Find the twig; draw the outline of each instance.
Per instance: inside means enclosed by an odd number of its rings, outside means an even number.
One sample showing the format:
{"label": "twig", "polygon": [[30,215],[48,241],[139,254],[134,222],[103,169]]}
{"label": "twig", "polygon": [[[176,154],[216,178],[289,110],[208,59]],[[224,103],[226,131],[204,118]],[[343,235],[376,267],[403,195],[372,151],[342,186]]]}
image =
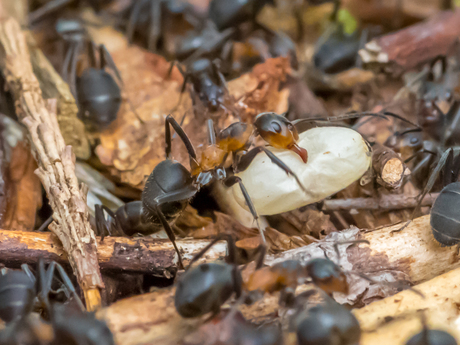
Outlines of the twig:
{"label": "twig", "polygon": [[377,183],[378,183],[388,189],[392,190],[400,187],[404,176],[405,166],[399,155],[391,149],[376,142],[373,147],[372,166],[376,176]]}
{"label": "twig", "polygon": [[[378,210],[396,210],[415,207],[417,203],[417,198],[413,197],[409,197],[403,194],[391,194],[382,196],[379,198],[357,198],[325,200],[323,206],[323,211],[325,211],[359,209]],[[432,193],[432,194],[425,196],[422,202],[421,206],[431,206],[439,195],[439,193]]]}
{"label": "twig", "polygon": [[50,104],[43,99],[38,80],[34,75],[25,37],[17,21],[12,18],[7,18],[0,21],[0,65],[8,86],[16,102],[17,114],[20,120],[28,129],[38,167],[36,172],[44,187],[53,210],[53,217],[55,221],[49,228],[58,236],[69,256],[70,262],[79,284],[83,291],[88,309],[92,310],[100,306],[101,302],[99,289],[104,287],[99,268],[96,247],[96,240],[88,220],[88,213],[86,207],[86,197],[87,189],[85,185],[79,186],[75,171],[75,157],[70,146],[66,146],[59,128],[55,112],[51,110]]}
{"label": "twig", "polygon": [[[105,237],[104,242],[97,238],[98,242],[97,250],[99,263],[101,270],[110,270],[141,273],[169,278],[177,271],[177,256],[171,243],[168,239],[162,240],[145,238],[133,239],[121,237]],[[55,261],[61,264],[68,264],[68,257],[56,235],[48,232],[33,232],[4,230],[0,229],[0,262],[8,267],[17,267],[24,263],[33,265],[42,257],[46,262]],[[186,265],[190,259],[210,242],[210,240],[178,240],[177,244],[183,254],[184,261]],[[226,243],[222,242],[212,247],[203,260],[216,260],[226,255]]]}
{"label": "twig", "polygon": [[57,99],[57,118],[61,132],[66,144],[71,145],[77,158],[83,159],[87,159],[91,156],[91,151],[88,139],[83,122],[78,117],[78,107],[68,85],[55,70],[52,65],[43,53],[38,47],[30,32],[28,32],[26,36],[27,41],[34,73],[39,81],[44,99]]}

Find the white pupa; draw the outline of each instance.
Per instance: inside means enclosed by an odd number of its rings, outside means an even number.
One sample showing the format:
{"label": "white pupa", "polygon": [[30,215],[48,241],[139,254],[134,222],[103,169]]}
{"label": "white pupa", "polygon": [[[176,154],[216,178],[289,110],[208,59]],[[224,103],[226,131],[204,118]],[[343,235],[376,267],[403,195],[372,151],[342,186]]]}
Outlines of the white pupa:
{"label": "white pupa", "polygon": [[[298,145],[306,149],[308,153],[308,160],[305,164],[297,154],[289,150],[276,149],[268,146],[271,151],[294,171],[307,191],[303,191],[292,176],[288,176],[281,168],[271,162],[265,153],[258,154],[247,169],[237,174],[242,180],[259,215],[271,215],[289,211],[321,200],[343,189],[361,177],[369,169],[371,162],[371,152],[368,145],[359,133],[351,129],[343,127],[317,127],[304,132],[299,135]],[[233,193],[238,203],[245,208],[248,209],[238,184],[234,184]]]}

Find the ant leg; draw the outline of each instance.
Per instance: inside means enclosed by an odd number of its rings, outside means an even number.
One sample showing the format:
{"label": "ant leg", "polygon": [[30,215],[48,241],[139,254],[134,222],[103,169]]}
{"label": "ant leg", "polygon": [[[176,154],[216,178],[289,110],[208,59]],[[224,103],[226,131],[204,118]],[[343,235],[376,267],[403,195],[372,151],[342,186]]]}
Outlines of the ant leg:
{"label": "ant leg", "polygon": [[213,246],[218,242],[224,239],[227,243],[227,247],[228,251],[227,260],[230,264],[231,263],[235,264],[237,261],[236,254],[237,256],[236,246],[232,236],[228,234],[218,234],[212,241],[192,258],[186,270],[188,270],[192,265],[194,263],[198,260]]}
{"label": "ant leg", "polygon": [[[367,240],[354,240],[350,241],[346,241],[338,242],[334,243],[333,247],[336,254],[337,255],[338,265],[340,265],[340,254],[338,246],[340,245],[349,244],[357,244],[361,243],[370,245],[370,242]],[[328,260],[330,258],[327,258],[326,252],[323,252]]]}
{"label": "ant leg", "polygon": [[38,292],[37,296],[40,302],[45,309],[47,313],[52,313],[52,311],[49,299],[49,293],[51,289],[52,277],[49,276],[50,271],[52,273],[50,268],[55,265],[54,261],[50,263],[48,270],[45,270],[44,263],[43,259],[39,259],[38,266],[38,279],[39,283],[38,288]]}
{"label": "ant leg", "polygon": [[29,21],[30,26],[31,25],[35,23],[44,17],[51,14],[52,13],[57,11],[61,8],[65,6],[74,1],[75,0],[54,0],[47,2],[47,3],[36,10],[30,13],[28,17]]}
{"label": "ant leg", "polygon": [[296,174],[281,160],[269,150],[261,146],[257,146],[252,149],[240,158],[236,166],[235,172],[243,171],[247,169],[258,153],[263,152],[268,156],[272,163],[273,163],[285,171],[287,175],[291,175],[296,181],[299,186],[305,193],[310,194],[303,185]]}
{"label": "ant leg", "polygon": [[150,20],[148,40],[148,44],[147,46],[148,50],[155,53],[156,52],[157,44],[159,39],[161,27],[161,0],[151,0],[150,13]]}
{"label": "ant leg", "polygon": [[129,43],[131,44],[133,40],[134,33],[136,25],[136,21],[137,22],[139,18],[140,12],[145,1],[139,0],[133,5],[132,11],[129,18],[126,33],[127,38]]}
{"label": "ant leg", "polygon": [[454,131],[458,127],[460,120],[460,103],[459,101],[455,101],[453,105],[451,107],[446,115],[447,118],[453,117],[453,118],[450,124],[447,128],[443,136],[443,141],[442,139],[443,146],[451,137]]}
{"label": "ant leg", "polygon": [[228,94],[229,92],[227,82],[223,74],[220,72],[221,68],[220,62],[216,59],[212,61],[212,65],[215,71],[215,72],[219,79],[223,87]]}
{"label": "ant leg", "polygon": [[54,219],[53,220],[53,216],[50,216],[37,230],[38,232],[42,232],[45,231],[46,228],[48,228],[48,226],[52,223]]}
{"label": "ant leg", "polygon": [[341,4],[341,0],[334,0],[333,3],[334,4],[333,11],[331,15],[331,19],[333,22],[337,22],[338,20],[338,13],[340,9]]}
{"label": "ant leg", "polygon": [[452,148],[450,148],[444,152],[439,161],[437,165],[431,174],[423,192],[419,198],[419,199],[409,221],[407,221],[405,225],[399,229],[391,231],[393,232],[397,232],[401,231],[407,227],[414,218],[420,206],[423,199],[431,190],[438,177],[440,172],[446,163],[447,160],[451,160],[453,157],[453,152]]}
{"label": "ant leg", "polygon": [[170,126],[174,127],[173,128],[179,136],[186,147],[188,153],[191,158],[196,161],[197,159],[196,153],[194,148],[188,137],[182,128],[172,116],[168,115],[165,120],[165,150],[166,158],[169,159],[171,158],[171,133]]}
{"label": "ant leg", "polygon": [[[68,45],[66,53],[64,59],[62,68],[61,73],[63,80],[67,82],[68,83],[70,82],[69,78],[71,61],[75,53],[76,42],[68,42]],[[69,85],[70,88],[73,94],[74,90],[71,85]],[[75,98],[75,93],[74,96]]]}
{"label": "ant leg", "polygon": [[[88,49],[88,53],[90,62],[90,66],[94,68],[98,68],[99,63],[98,65],[96,54],[97,48],[95,44],[95,43],[90,40],[87,43]],[[102,56],[100,56],[100,59],[102,65]]]}
{"label": "ant leg", "polygon": [[26,264],[22,264],[21,267],[22,269],[33,283],[35,284],[36,283],[36,279],[35,276],[28,265]]}
{"label": "ant leg", "polygon": [[100,68],[103,69],[107,66],[112,69],[116,76],[122,86],[124,85],[122,80],[121,75],[111,55],[103,43],[99,46],[100,64]]}
{"label": "ant leg", "polygon": [[171,227],[161,210],[160,205],[156,205],[155,209],[158,216],[167,234],[169,239],[172,243],[175,250],[178,255],[179,267],[180,269],[184,269],[184,267],[181,255],[175,241],[176,239],[175,235]]}
{"label": "ant leg", "polygon": [[101,237],[101,242],[103,241],[105,236],[106,236],[106,232],[110,237],[112,234],[110,228],[109,221],[105,219],[104,211],[106,211],[113,220],[116,221],[115,214],[107,207],[103,205],[95,205],[95,213],[96,231],[96,235],[102,236]]}
{"label": "ant leg", "polygon": [[230,177],[226,179],[224,183],[228,187],[230,187],[237,183],[238,183],[247,205],[253,217],[256,222],[263,244],[266,245],[266,241],[265,236],[263,231],[260,227],[259,220],[258,222],[259,217],[256,210],[244,185],[240,177],[234,176],[230,176]]}
{"label": "ant leg", "polygon": [[[58,271],[63,281],[64,286],[69,290],[71,294],[78,304],[82,311],[86,311],[86,309],[79,296],[78,295],[76,290],[69,277],[61,265],[57,263],[55,263],[55,267]],[[54,268],[53,266],[53,270],[54,272]]]}
{"label": "ant leg", "polygon": [[214,126],[213,121],[212,119],[208,119],[207,123],[207,127],[208,131],[207,130],[208,136],[208,144],[211,146],[216,145],[216,134]]}
{"label": "ant leg", "polygon": [[77,70],[77,61],[78,61],[81,49],[82,49],[83,43],[82,41],[77,41],[75,44],[74,50],[70,63],[70,82],[69,84],[73,93],[75,98],[78,99],[78,97],[76,89]]}

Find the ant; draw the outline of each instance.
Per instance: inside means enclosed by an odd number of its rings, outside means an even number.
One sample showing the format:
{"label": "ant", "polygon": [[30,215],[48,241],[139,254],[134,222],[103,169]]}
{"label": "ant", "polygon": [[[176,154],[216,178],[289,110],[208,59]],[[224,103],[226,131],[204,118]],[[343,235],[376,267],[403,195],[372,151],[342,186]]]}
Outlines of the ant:
{"label": "ant", "polygon": [[[87,344],[91,345],[101,344],[114,345],[113,336],[105,323],[95,319],[93,313],[85,313],[85,308],[68,276],[62,267],[54,261],[45,269],[44,261],[39,259],[37,276],[36,278],[27,265],[22,265],[22,271],[2,271],[0,278],[0,318],[8,324],[0,333],[0,344],[13,344],[22,343],[24,335],[30,337],[31,343],[42,343],[43,328],[32,323],[29,317],[36,303],[35,298],[37,297],[39,306],[49,317],[54,336],[51,344],[66,344],[70,343],[78,345]],[[50,293],[57,294],[60,290],[64,292],[69,300],[70,296],[82,312],[78,318],[69,315],[67,307],[65,311],[58,312],[58,304],[51,305],[49,298]],[[55,270],[57,270],[62,280],[63,286],[57,291],[52,290],[52,283],[55,276]],[[64,304],[60,308],[64,308]]]}
{"label": "ant", "polygon": [[[348,293],[348,285],[345,275],[337,265],[328,259],[313,259],[304,265],[298,261],[290,260],[280,263],[268,268],[262,268],[266,247],[263,243],[253,252],[256,259],[256,270],[249,279],[247,284],[243,284],[240,270],[237,265],[236,249],[232,236],[222,234],[215,239],[192,259],[185,273],[178,282],[175,297],[175,306],[180,315],[184,317],[198,317],[212,312],[211,318],[218,314],[222,305],[234,294],[240,299],[243,295],[243,289],[249,293],[257,290],[271,293],[277,291],[283,291],[280,302],[290,303],[299,282],[309,277],[315,285],[327,293],[338,292]],[[190,268],[192,264],[202,256],[218,241],[226,239],[228,246],[228,255],[226,259],[227,263],[207,263]],[[245,301],[251,302],[250,298]]]}
{"label": "ant", "polygon": [[[203,151],[199,162],[195,150],[186,133],[172,116],[168,115],[165,120],[165,153],[166,159],[157,165],[147,179],[142,195],[142,202],[134,201],[126,204],[114,213],[104,206],[99,206],[96,215],[96,227],[97,233],[101,234],[114,232],[150,234],[164,228],[179,257],[179,267],[183,267],[181,255],[175,243],[175,236],[170,224],[174,222],[201,187],[220,179],[229,187],[238,183],[258,227],[264,243],[265,239],[258,222],[258,215],[240,178],[233,176],[228,177],[223,165],[231,152],[234,157],[234,170],[245,170],[257,154],[264,151],[272,162],[296,179],[301,187],[300,182],[291,169],[282,162],[270,151],[264,147],[258,146],[246,152],[250,144],[250,139],[255,130],[263,139],[273,146],[293,150],[306,162],[307,152],[296,144],[297,132],[294,126],[282,116],[271,113],[262,113],[254,124],[254,128],[250,125],[240,122],[234,123],[222,131],[216,136],[212,120],[208,120],[208,145]],[[171,156],[171,127],[175,130],[187,149],[190,160],[191,173],[179,162],[173,160]],[[113,218],[109,221],[105,221],[104,210]]]}
{"label": "ant", "polygon": [[[63,79],[69,84],[72,93],[78,102],[80,118],[93,129],[100,130],[107,128],[116,118],[122,102],[121,91],[118,83],[123,84],[120,74],[110,54],[104,45],[95,46],[95,44],[88,39],[85,29],[78,21],[70,20],[61,20],[56,24],[56,29],[61,36],[69,45],[64,60],[62,72]],[[85,69],[80,76],[77,76],[77,63],[83,48],[86,40],[88,50],[90,67]],[[110,68],[115,74],[117,81],[106,70],[106,67]],[[98,50],[99,59],[95,56]]]}
{"label": "ant", "polygon": [[[201,58],[189,64],[186,71],[178,64],[173,61],[167,75],[170,75],[173,67],[176,66],[184,77],[181,92],[181,96],[184,92],[188,81],[190,81],[192,85],[192,95],[197,94],[200,101],[205,105],[208,111],[215,112],[220,108],[226,109],[225,105],[226,97],[230,97],[225,78],[221,72],[220,73],[218,62],[203,58]],[[180,98],[178,104],[180,104],[181,100]]]}

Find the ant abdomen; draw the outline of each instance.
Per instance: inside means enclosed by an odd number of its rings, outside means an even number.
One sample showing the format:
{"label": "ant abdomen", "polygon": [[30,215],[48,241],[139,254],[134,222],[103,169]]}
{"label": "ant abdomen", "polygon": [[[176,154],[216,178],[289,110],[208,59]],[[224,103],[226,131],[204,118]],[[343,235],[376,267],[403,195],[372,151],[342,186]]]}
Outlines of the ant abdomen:
{"label": "ant abdomen", "polygon": [[94,126],[99,129],[104,129],[113,122],[116,118],[122,102],[120,88],[110,74],[103,70],[92,68],[88,68],[83,72],[81,76],[77,78],[77,94],[80,107],[81,118],[87,123]]}
{"label": "ant abdomen", "polygon": [[460,240],[460,219],[458,215],[458,211],[460,208],[460,200],[459,196],[460,192],[460,182],[455,182],[444,187],[439,196],[432,207],[430,223],[435,240],[443,246],[452,246],[458,244]]}

